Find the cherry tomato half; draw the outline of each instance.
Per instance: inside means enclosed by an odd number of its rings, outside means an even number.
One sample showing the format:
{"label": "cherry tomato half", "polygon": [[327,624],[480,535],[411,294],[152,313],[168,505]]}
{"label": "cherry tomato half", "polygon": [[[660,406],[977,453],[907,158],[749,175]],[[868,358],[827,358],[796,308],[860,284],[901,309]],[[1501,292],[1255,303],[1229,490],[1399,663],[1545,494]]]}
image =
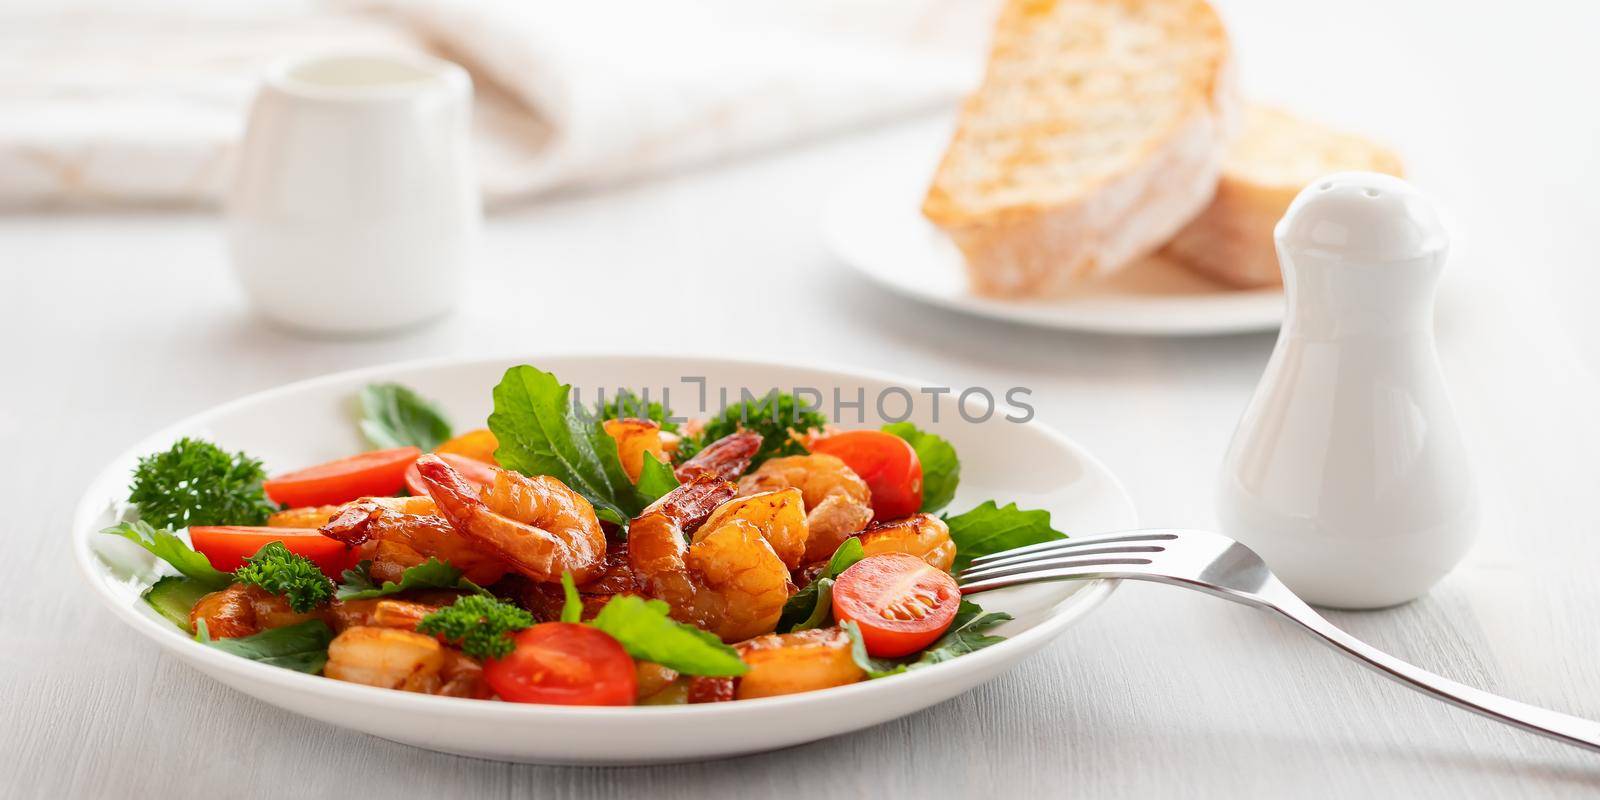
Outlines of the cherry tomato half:
{"label": "cherry tomato half", "polygon": [[833,613],[836,619],[854,621],[859,628],[868,653],[875,657],[893,658],[908,655],[923,649],[941,636],[950,625],[960,605],[960,594],[954,577],[909,554],[895,553],[868,557],[842,572],[832,589]]}
{"label": "cherry tomato half", "polygon": [[[453,468],[468,483],[480,490],[493,483],[495,476],[495,467],[467,456],[444,452],[434,453]],[[410,494],[417,496],[429,496],[427,485],[422,478],[419,467],[414,461],[405,471],[405,485]]]}
{"label": "cherry tomato half", "polygon": [[883,431],[862,430],[838,433],[817,440],[811,444],[811,452],[833,455],[841,459],[866,482],[870,490],[875,521],[897,519],[918,512],[922,503],[922,467],[914,448],[905,439]]}
{"label": "cherry tomato half", "polygon": [[246,558],[253,556],[264,546],[274,541],[281,542],[291,551],[312,561],[329,577],[337,580],[349,563],[349,549],[341,542],[322,535],[317,528],[256,527],[242,526],[196,526],[189,529],[190,538],[196,550],[206,556],[215,569],[231,572],[242,566]]}
{"label": "cherry tomato half", "polygon": [[386,450],[372,451],[281,475],[266,481],[264,487],[267,496],[275,502],[291,507],[302,506],[335,505],[366,496],[387,496],[396,494],[403,484],[406,470],[422,452],[415,446]]}
{"label": "cherry tomato half", "polygon": [[572,705],[632,705],[635,699],[637,680],[634,663],[619,643],[609,635],[587,625],[555,622],[538,624],[522,631],[514,637],[515,650],[505,658],[488,660],[484,672],[486,681],[503,700],[514,702]]}

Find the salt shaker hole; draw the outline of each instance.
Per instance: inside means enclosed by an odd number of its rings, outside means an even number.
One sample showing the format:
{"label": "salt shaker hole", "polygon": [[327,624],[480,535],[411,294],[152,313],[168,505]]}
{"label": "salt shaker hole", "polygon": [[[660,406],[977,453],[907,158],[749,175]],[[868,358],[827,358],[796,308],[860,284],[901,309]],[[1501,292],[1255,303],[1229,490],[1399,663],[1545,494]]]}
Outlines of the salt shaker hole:
{"label": "salt shaker hole", "polygon": [[1366,197],[1373,198],[1379,197],[1380,193],[1377,189],[1373,188],[1368,188],[1363,190],[1363,193]]}
{"label": "salt shaker hole", "polygon": [[1332,182],[1324,182],[1318,186],[1319,191],[1324,191],[1328,190],[1332,188]]}

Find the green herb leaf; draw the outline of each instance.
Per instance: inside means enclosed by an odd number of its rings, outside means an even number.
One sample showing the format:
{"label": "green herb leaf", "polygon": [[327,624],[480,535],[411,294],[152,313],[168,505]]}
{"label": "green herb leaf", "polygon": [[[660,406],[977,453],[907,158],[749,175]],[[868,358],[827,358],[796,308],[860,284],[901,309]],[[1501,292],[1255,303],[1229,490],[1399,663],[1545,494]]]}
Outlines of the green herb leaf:
{"label": "green herb leaf", "polygon": [[648,600],[632,595],[620,595],[612,598],[589,624],[615,638],[633,658],[656,663],[685,675],[714,676],[737,676],[749,670],[735,650],[704,630],[672,620],[668,615],[669,607],[659,600]]}
{"label": "green herb leaf", "polygon": [[564,595],[564,601],[560,616],[560,622],[575,623],[581,621],[583,602],[575,586],[575,582],[570,573],[564,571],[561,578]]}
{"label": "green herb leaf", "polygon": [[502,466],[529,475],[549,475],[557,478],[590,501],[601,518],[623,526],[649,504],[678,484],[675,478],[652,459],[646,459],[639,486],[633,484],[622,469],[616,442],[604,429],[602,420],[594,419],[576,409],[570,401],[571,386],[559,382],[553,374],[526,365],[510,368],[493,392],[494,410],[487,422],[500,444],[495,456]]}
{"label": "green herb leaf", "polygon": [[210,442],[183,437],[167,451],[146,456],[138,462],[130,489],[130,502],[139,509],[141,519],[155,526],[175,529],[203,525],[261,525],[277,507],[265,497],[262,485],[267,476],[261,462],[241,452],[230,454]]}
{"label": "green herb leaf", "polygon": [[511,633],[533,626],[535,622],[533,616],[519,607],[482,595],[466,595],[459,598],[451,605],[428,614],[416,626],[416,632],[438,636],[457,644],[466,654],[479,659],[504,658],[516,648]]}
{"label": "green herb leaf", "polygon": [[841,625],[852,639],[852,657],[872,680],[943,662],[1004,641],[1006,637],[984,633],[989,629],[1014,618],[1003,612],[986,612],[974,602],[962,600],[955,616],[944,634],[915,658],[893,659],[877,659],[869,656],[858,626],[851,620]]}
{"label": "green herb leaf", "polygon": [[1055,530],[1050,525],[1050,512],[1043,510],[1021,510],[1013,503],[1000,508],[992,499],[965,513],[944,518],[949,527],[951,538],[958,551],[951,571],[958,572],[966,568],[977,557],[1037,543],[1066,538],[1065,534]]}
{"label": "green herb leaf", "polygon": [[143,593],[142,598],[159,614],[187,632],[193,633],[190,622],[190,612],[201,597],[215,590],[196,580],[181,576],[164,576]]}
{"label": "green herb leaf", "polygon": [[923,475],[923,501],[919,511],[926,513],[936,512],[947,506],[954,496],[960,480],[960,462],[954,447],[946,440],[936,435],[922,431],[909,421],[883,425],[882,430],[906,440],[917,453]]}
{"label": "green herb leaf", "polygon": [[361,390],[359,398],[362,415],[359,424],[362,434],[374,447],[382,449],[414,446],[429,452],[451,437],[451,426],[438,407],[409,388],[396,383],[369,384]]}
{"label": "green herb leaf", "polygon": [[342,573],[341,584],[336,591],[336,597],[341,600],[355,600],[382,597],[413,589],[450,589],[463,590],[485,595],[489,594],[484,588],[462,577],[462,571],[449,564],[430,557],[425,563],[404,569],[399,582],[384,581],[381,586],[375,583],[369,573],[370,562],[363,561]]}
{"label": "green herb leaf", "polygon": [[763,396],[731,405],[709,420],[689,450],[684,451],[681,444],[677,456],[680,460],[688,458],[698,447],[742,430],[752,431],[762,435],[762,442],[750,465],[752,470],[768,459],[781,456],[805,454],[805,450],[790,434],[790,429],[803,432],[812,428],[824,428],[828,419],[821,413],[801,403],[794,395],[774,390]]}
{"label": "green herb leaf", "polygon": [[657,423],[662,430],[675,433],[679,431],[679,424],[668,420],[673,413],[661,403],[653,401],[646,402],[645,395],[625,388],[619,390],[613,399],[599,404],[594,411],[599,420],[616,419],[649,419]]}
{"label": "green herb leaf", "polygon": [[333,637],[331,629],[321,620],[313,620],[293,625],[270,629],[254,635],[234,638],[212,639],[201,620],[195,639],[206,645],[245,658],[278,667],[314,674],[321,671],[327,660],[327,649]]}
{"label": "green herb leaf", "polygon": [[267,591],[284,597],[294,612],[305,613],[331,600],[334,592],[334,585],[314,562],[289,550],[282,542],[274,541],[264,546],[234,573],[234,579],[240,582],[259,586]]}
{"label": "green herb leaf", "polygon": [[170,565],[180,573],[212,591],[224,588],[233,581],[229,574],[215,569],[204,555],[193,550],[189,545],[170,530],[158,529],[143,521],[123,522],[105,529],[101,533],[120,536],[138,545]]}
{"label": "green herb leaf", "polygon": [[831,593],[835,578],[864,557],[864,550],[858,538],[852,537],[840,544],[830,559],[827,566],[813,581],[790,598],[785,604],[776,630],[790,632],[825,627],[831,624]]}

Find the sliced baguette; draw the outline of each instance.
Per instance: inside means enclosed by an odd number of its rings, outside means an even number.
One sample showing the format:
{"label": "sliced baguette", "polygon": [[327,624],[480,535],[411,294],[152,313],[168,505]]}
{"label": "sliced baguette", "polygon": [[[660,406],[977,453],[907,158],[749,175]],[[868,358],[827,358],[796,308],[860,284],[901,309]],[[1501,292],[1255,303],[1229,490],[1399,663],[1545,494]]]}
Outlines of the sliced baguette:
{"label": "sliced baguette", "polygon": [[998,21],[985,79],[963,108],[954,134],[921,209],[928,219],[946,231],[964,254],[974,291],[997,296],[1033,296],[1057,293],[1094,276],[1111,272],[1160,247],[1209,202],[1218,176],[1234,103],[1228,40],[1219,18],[1203,0],[1007,0]]}
{"label": "sliced baguette", "polygon": [[1281,274],[1275,251],[1273,228],[1300,190],[1319,177],[1337,171],[1368,170],[1402,177],[1402,166],[1396,153],[1358,136],[1335,131],[1275,109],[1250,105],[1245,112],[1240,133],[1229,145],[1217,191],[1210,205],[1173,238],[1163,251],[1190,268],[1219,281],[1236,287],[1261,287],[1281,284]]}

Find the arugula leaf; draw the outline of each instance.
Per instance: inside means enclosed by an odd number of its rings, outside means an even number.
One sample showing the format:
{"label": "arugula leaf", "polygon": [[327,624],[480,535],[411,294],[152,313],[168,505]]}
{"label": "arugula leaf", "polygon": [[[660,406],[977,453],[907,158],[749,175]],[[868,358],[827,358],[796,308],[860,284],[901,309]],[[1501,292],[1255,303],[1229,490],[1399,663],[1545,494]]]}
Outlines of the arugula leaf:
{"label": "arugula leaf", "polygon": [[662,601],[645,599],[632,595],[619,595],[612,598],[588,624],[615,638],[633,658],[656,663],[685,675],[728,677],[741,675],[749,670],[736,651],[708,632],[673,620],[668,616],[669,607]]}
{"label": "arugula leaf", "polygon": [[991,499],[964,514],[943,517],[958,551],[951,571],[958,572],[966,568],[974,558],[1027,545],[1066,538],[1065,534],[1055,530],[1050,525],[1050,512],[1043,510],[1021,510],[1013,503],[1001,508]]}
{"label": "arugula leaf", "polygon": [[285,598],[292,610],[298,613],[305,613],[325,603],[333,596],[334,586],[317,565],[303,556],[293,553],[281,542],[273,541],[264,546],[234,573],[234,580],[259,586],[267,591]]}
{"label": "arugula leaf", "polygon": [[950,626],[943,635],[914,659],[880,659],[869,656],[859,628],[854,621],[845,621],[842,626],[852,640],[852,658],[867,674],[870,679],[877,679],[936,664],[982,649],[1005,640],[1003,636],[986,634],[985,631],[1014,618],[1003,612],[986,612],[974,602],[962,600]]}
{"label": "arugula leaf", "polygon": [[[805,454],[805,449],[790,436],[789,430],[802,431],[825,427],[828,421],[823,414],[802,403],[792,394],[774,390],[765,395],[728,406],[722,412],[708,420],[700,436],[692,442],[687,440],[680,446],[679,459],[686,459],[702,446],[739,431],[746,430],[762,434],[762,442],[750,465],[751,470],[773,457]],[[690,445],[687,451],[682,445]]]}
{"label": "arugula leaf", "polygon": [[129,501],[139,508],[141,519],[155,526],[173,529],[201,525],[261,525],[277,507],[265,495],[262,485],[267,476],[261,462],[241,452],[231,454],[212,443],[185,437],[166,451],[144,457],[138,462],[130,488]]}
{"label": "arugula leaf", "polygon": [[575,586],[574,580],[569,572],[564,571],[561,578],[564,596],[564,601],[560,615],[559,621],[569,623],[576,623],[581,621],[583,602]]}
{"label": "arugula leaf", "polygon": [[169,529],[158,529],[142,520],[122,523],[102,530],[101,533],[119,536],[133,542],[170,565],[180,573],[212,591],[224,588],[232,582],[232,577],[227,573],[215,569],[204,555],[196,551]]}
{"label": "arugula leaf", "polygon": [[575,408],[570,401],[571,385],[561,384],[553,374],[525,365],[510,368],[493,391],[494,407],[487,424],[500,443],[495,455],[502,467],[530,475],[552,475],[592,502],[600,518],[622,525],[678,483],[666,467],[647,458],[638,487],[633,484],[622,469],[616,441],[604,430],[603,421]]}
{"label": "arugula leaf", "polygon": [[451,426],[437,406],[403,385],[395,383],[379,383],[365,386],[358,395],[362,416],[358,425],[364,437],[375,447],[383,449],[414,446],[429,452],[451,437]]}
{"label": "arugula leaf", "polygon": [[612,400],[599,403],[595,410],[595,414],[600,420],[632,418],[652,420],[660,426],[661,430],[675,433],[679,431],[679,423],[668,421],[672,410],[665,407],[662,403],[653,401],[645,402],[645,396],[623,387]]}
{"label": "arugula leaf", "polygon": [[960,478],[960,462],[954,447],[942,437],[922,431],[910,422],[898,422],[883,425],[881,429],[907,441],[916,452],[923,471],[923,501],[919,510],[927,514],[943,509],[954,497]]}
{"label": "arugula leaf", "polygon": [[313,620],[293,625],[270,629],[250,636],[218,639],[211,638],[202,619],[195,637],[199,643],[248,659],[271,665],[312,674],[320,673],[327,660],[327,649],[333,638],[332,630],[322,620]]}
{"label": "arugula leaf", "polygon": [[785,604],[776,630],[790,632],[825,627],[831,624],[831,591],[836,578],[844,571],[864,557],[864,549],[857,537],[848,538],[838,547],[825,568],[813,581],[790,598]]}
{"label": "arugula leaf", "polygon": [[340,600],[367,599],[386,596],[413,589],[460,589],[484,595],[489,594],[487,590],[462,577],[462,572],[454,566],[431,557],[424,563],[403,570],[400,582],[384,581],[380,587],[374,582],[369,573],[370,561],[361,561],[355,568],[345,570],[341,575],[342,584],[336,589],[335,596]]}
{"label": "arugula leaf", "polygon": [[457,645],[468,655],[478,659],[505,658],[516,648],[511,634],[534,625],[534,617],[526,610],[485,595],[465,595],[456,599],[454,603],[424,616],[416,626],[416,632],[438,636]]}

